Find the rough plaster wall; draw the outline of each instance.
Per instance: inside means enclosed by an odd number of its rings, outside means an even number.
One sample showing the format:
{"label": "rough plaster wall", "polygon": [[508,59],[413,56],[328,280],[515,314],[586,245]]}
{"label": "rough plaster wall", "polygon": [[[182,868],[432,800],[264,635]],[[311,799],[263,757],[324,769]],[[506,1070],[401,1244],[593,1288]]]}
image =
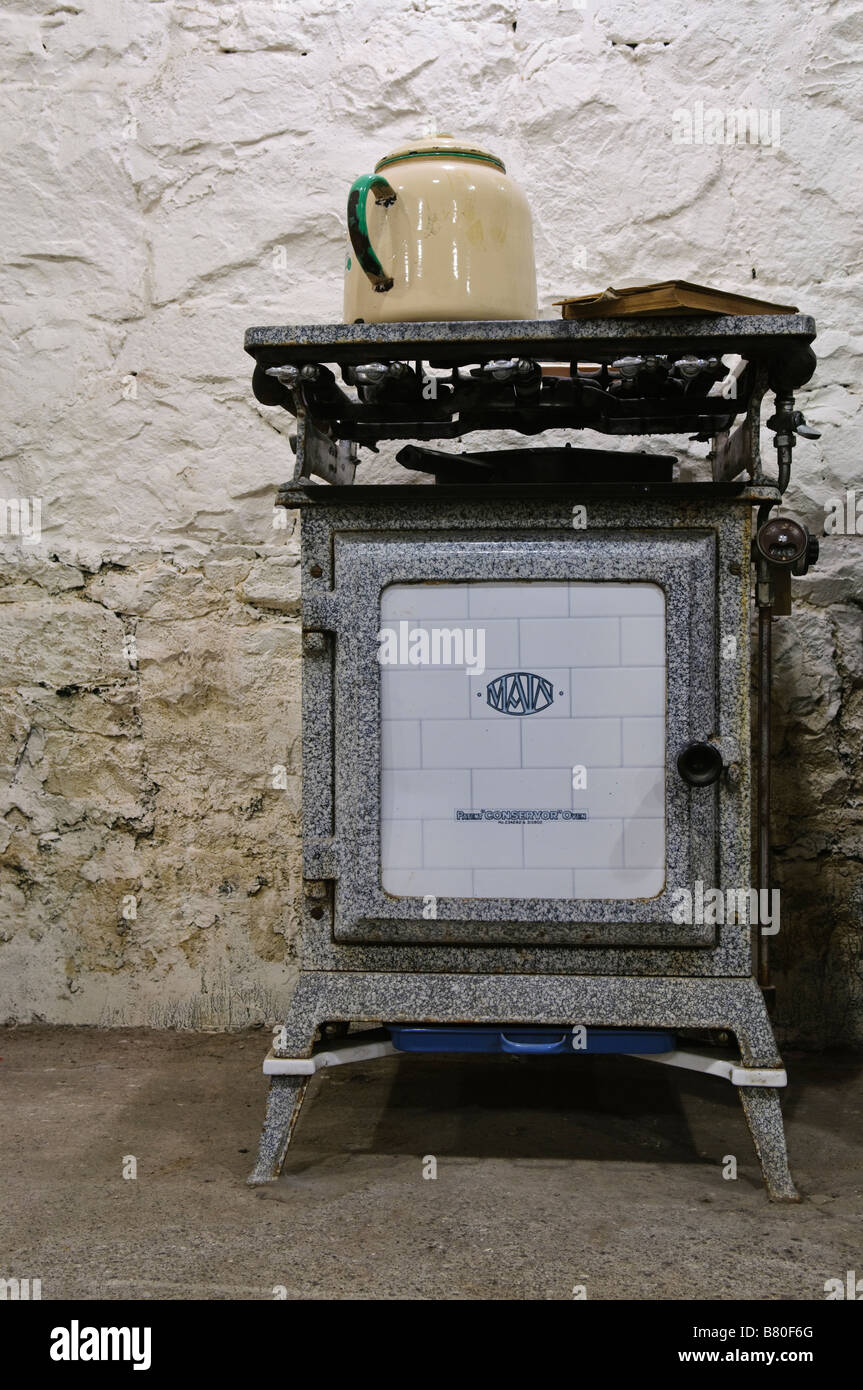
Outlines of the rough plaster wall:
{"label": "rough plaster wall", "polygon": [[[819,529],[826,499],[862,482],[857,447],[861,149],[859,127],[863,9],[852,3],[619,0],[612,6],[549,0],[368,0],[364,3],[184,0],[16,0],[0,16],[4,46],[2,191],[7,249],[0,290],[4,413],[0,494],[42,498],[42,541],[3,540],[2,679],[3,796],[0,1018],[224,1027],[275,1019],[288,988],[297,878],[298,674],[296,536],[272,526],[273,487],[289,472],[288,417],[255,405],[241,339],[247,324],[340,320],[346,187],[391,146],[428,129],[464,133],[502,153],[533,202],[542,314],[554,316],[553,298],[623,280],[677,275],[796,301],[819,321],[821,368],[801,402],[824,438],[799,447],[789,507]],[[778,635],[778,878],[786,893],[774,957],[788,975],[781,1016],[792,1036],[814,1043],[861,1038],[861,541],[837,537]],[[672,112],[698,103],[780,111],[779,147],[674,145]],[[394,472],[386,459],[363,464],[366,481]],[[271,787],[272,765],[288,767],[287,791]],[[127,894],[139,899],[136,920],[121,916]]]}

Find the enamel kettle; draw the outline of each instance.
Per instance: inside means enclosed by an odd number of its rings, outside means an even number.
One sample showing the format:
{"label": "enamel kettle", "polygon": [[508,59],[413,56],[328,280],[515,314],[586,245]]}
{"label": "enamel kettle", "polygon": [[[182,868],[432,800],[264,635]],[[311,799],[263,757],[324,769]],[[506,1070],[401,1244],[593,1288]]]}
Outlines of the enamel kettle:
{"label": "enamel kettle", "polygon": [[503,162],[488,151],[449,136],[433,136],[398,148],[377,162],[374,174],[359,177],[350,188],[347,214],[349,238],[344,291],[344,322],[396,322],[458,320],[527,320],[538,316],[531,214],[524,192],[507,175]]}

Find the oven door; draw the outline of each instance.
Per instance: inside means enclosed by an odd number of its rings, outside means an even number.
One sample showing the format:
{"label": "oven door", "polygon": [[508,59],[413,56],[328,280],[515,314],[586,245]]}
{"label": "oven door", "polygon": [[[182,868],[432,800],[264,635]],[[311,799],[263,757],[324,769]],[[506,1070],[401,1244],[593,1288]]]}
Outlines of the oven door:
{"label": "oven door", "polygon": [[335,940],[398,943],[708,946],[715,942],[715,926],[674,921],[675,889],[717,882],[717,787],[688,787],[675,768],[680,747],[716,734],[716,535],[710,532],[603,532],[585,538],[466,539],[358,536],[337,538],[333,564],[337,605],[334,683]]}

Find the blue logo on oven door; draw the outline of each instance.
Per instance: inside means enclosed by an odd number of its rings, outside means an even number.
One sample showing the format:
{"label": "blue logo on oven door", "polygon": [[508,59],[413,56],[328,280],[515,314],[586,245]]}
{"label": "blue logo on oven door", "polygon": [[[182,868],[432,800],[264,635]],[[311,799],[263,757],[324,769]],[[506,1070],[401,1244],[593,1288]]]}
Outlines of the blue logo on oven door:
{"label": "blue logo on oven door", "polygon": [[491,708],[508,715],[521,716],[530,715],[546,709],[553,703],[553,683],[548,679],[526,671],[502,675],[487,685],[487,703]]}

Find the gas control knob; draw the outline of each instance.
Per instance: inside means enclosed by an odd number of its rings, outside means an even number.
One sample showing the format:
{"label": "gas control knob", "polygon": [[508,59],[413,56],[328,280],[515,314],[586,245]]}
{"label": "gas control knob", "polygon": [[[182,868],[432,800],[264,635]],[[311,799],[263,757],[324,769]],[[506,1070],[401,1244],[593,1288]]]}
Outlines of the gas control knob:
{"label": "gas control knob", "polygon": [[703,741],[692,741],[679,752],[677,760],[677,768],[684,781],[691,786],[707,786],[717,781],[723,769],[723,760],[719,749],[713,744]]}
{"label": "gas control knob", "polygon": [[809,534],[805,526],[791,518],[785,517],[775,517],[765,522],[758,530],[756,537],[756,549],[763,559],[775,565],[794,567],[806,557],[809,541]]}
{"label": "gas control knob", "polygon": [[817,563],[820,552],[820,543],[817,536],[809,533],[805,555],[794,565],[792,572],[795,576],[805,575],[811,567]]}

